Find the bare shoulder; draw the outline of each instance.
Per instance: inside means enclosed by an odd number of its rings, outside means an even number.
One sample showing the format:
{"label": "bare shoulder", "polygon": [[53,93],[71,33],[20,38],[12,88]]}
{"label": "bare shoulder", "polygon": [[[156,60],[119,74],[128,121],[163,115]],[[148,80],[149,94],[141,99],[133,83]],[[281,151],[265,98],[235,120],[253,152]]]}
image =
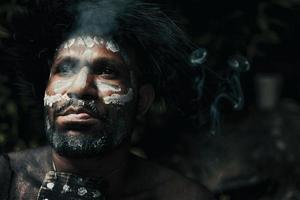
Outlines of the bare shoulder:
{"label": "bare shoulder", "polygon": [[12,162],[17,161],[15,162],[29,160],[34,160],[38,162],[49,154],[51,151],[49,146],[43,146],[45,147],[40,147],[36,148],[28,149],[22,151],[16,152],[12,152],[8,154],[9,157]]}
{"label": "bare shoulder", "polygon": [[10,160],[11,167],[14,172],[16,175],[20,173],[25,173],[37,179],[40,179],[40,177],[44,177],[44,174],[48,171],[49,171],[51,165],[51,161],[50,157],[51,155],[51,151],[50,147],[46,146],[45,147],[41,147],[29,149],[17,152],[12,152],[8,154],[8,156]]}
{"label": "bare shoulder", "polygon": [[131,187],[126,191],[131,191],[132,195],[134,194],[141,197],[136,199],[143,199],[142,197],[160,200],[165,200],[169,199],[178,200],[209,200],[213,199],[211,194],[205,187],[186,178],[179,174],[174,171],[154,163],[140,158],[134,157],[131,166],[131,173],[130,182]]}

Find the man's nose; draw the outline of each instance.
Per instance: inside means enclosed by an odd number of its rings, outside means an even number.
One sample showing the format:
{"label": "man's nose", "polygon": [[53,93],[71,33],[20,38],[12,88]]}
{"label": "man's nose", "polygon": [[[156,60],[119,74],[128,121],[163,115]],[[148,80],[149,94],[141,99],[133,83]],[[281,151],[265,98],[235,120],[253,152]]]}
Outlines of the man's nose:
{"label": "man's nose", "polygon": [[97,89],[94,82],[94,77],[92,73],[91,75],[89,68],[84,66],[76,76],[72,83],[71,87],[67,90],[67,94],[70,98],[74,98],[87,100],[96,99],[97,97]]}

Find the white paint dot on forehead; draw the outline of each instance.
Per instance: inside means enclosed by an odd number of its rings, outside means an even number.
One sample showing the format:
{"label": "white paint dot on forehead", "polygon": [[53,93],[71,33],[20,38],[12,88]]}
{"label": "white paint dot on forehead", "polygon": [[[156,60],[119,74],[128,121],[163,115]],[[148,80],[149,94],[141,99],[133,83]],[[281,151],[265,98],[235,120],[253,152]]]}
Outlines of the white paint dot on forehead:
{"label": "white paint dot on forehead", "polygon": [[93,39],[89,36],[88,37],[84,37],[84,40],[83,38],[85,45],[89,48],[93,48],[96,44]]}
{"label": "white paint dot on forehead", "polygon": [[133,98],[133,92],[132,88],[129,88],[128,92],[127,93],[122,95],[118,94],[113,94],[110,96],[104,97],[103,99],[105,104],[109,104],[124,105],[128,102],[130,102]]}
{"label": "white paint dot on forehead", "polygon": [[64,43],[63,47],[64,45],[64,49],[68,49],[69,48],[68,43],[67,41],[66,43]]}
{"label": "white paint dot on forehead", "polygon": [[93,40],[98,46],[100,44],[98,38],[96,37],[94,37]]}
{"label": "white paint dot on forehead", "polygon": [[74,45],[75,41],[74,37],[72,40],[71,38],[68,42],[68,48],[69,48]]}
{"label": "white paint dot on forehead", "polygon": [[78,46],[85,46],[85,44],[82,38],[83,37],[79,37],[77,38],[76,39],[75,45],[76,44]]}
{"label": "white paint dot on forehead", "polygon": [[64,45],[64,49],[67,49],[71,47],[75,44],[76,40],[75,38],[72,38],[68,40],[64,43],[63,47]]}
{"label": "white paint dot on forehead", "polygon": [[106,45],[107,50],[109,50],[113,52],[114,53],[121,51],[120,50],[119,46],[114,42],[112,41],[108,41],[107,40]]}

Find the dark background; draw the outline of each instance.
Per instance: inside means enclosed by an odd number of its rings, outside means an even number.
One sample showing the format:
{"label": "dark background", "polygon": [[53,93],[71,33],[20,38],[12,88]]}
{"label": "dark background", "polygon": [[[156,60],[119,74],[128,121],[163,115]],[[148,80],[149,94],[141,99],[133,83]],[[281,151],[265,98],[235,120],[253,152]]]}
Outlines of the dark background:
{"label": "dark background", "polygon": [[[174,15],[178,23],[187,33],[197,45],[208,50],[208,65],[224,67],[229,56],[239,54],[246,56],[251,64],[251,70],[247,73],[241,75],[241,81],[245,96],[245,105],[243,110],[236,112],[225,102],[222,108],[221,120],[222,124],[222,132],[215,134],[210,133],[208,125],[204,125],[200,130],[194,131],[182,128],[175,131],[171,119],[166,116],[159,118],[149,115],[147,126],[134,135],[133,140],[134,145],[133,152],[166,165],[195,180],[203,183],[213,191],[218,199],[225,200],[245,199],[274,200],[300,200],[300,171],[299,162],[300,154],[298,144],[300,140],[300,81],[299,69],[300,59],[299,43],[300,27],[300,0],[276,0],[270,1],[246,0],[242,1],[232,0],[225,1],[209,0],[172,0],[158,1],[170,15]],[[16,79],[6,70],[0,68],[0,152],[6,152],[20,150],[26,148],[39,146],[45,143],[42,132],[43,126],[39,115],[35,115],[27,106],[26,100],[16,92],[15,85]],[[0,18],[2,22],[10,17],[10,12],[21,8],[12,0],[1,0],[0,7]],[[0,23],[0,39],[8,36],[4,27]]]}

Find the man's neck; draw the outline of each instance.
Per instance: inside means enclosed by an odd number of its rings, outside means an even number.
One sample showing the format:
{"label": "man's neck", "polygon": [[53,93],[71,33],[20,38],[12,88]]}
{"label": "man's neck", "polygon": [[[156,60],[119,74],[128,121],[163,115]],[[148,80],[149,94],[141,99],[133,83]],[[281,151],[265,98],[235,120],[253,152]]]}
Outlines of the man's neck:
{"label": "man's neck", "polygon": [[129,151],[130,145],[127,143],[121,145],[117,148],[111,151],[96,157],[90,158],[68,158],[60,155],[54,151],[52,153],[53,164],[58,172],[66,172],[75,174],[86,177],[98,178],[102,178],[107,181],[109,187],[106,192],[110,199],[118,199],[122,191],[122,186],[124,183],[127,168],[129,160]]}
{"label": "man's neck", "polygon": [[122,169],[126,167],[128,159],[129,153],[129,144],[122,144],[117,148],[111,151],[104,153],[99,156],[87,158],[73,158],[65,157],[57,153],[53,149],[52,154],[53,163],[57,171],[77,174],[82,176],[91,177],[102,177],[104,178],[113,174],[117,171],[121,171]]}

